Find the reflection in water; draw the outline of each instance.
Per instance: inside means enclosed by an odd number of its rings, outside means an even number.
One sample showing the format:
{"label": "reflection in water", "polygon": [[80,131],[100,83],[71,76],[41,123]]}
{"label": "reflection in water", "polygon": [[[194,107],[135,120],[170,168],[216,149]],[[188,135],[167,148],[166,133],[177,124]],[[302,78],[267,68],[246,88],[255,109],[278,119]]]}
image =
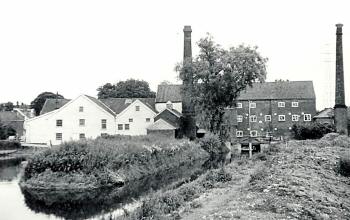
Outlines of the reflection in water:
{"label": "reflection in water", "polygon": [[21,161],[24,159],[18,158],[8,158],[0,157],[0,219],[8,220],[21,220],[25,219],[46,220],[50,219],[51,220],[56,219],[52,216],[48,216],[44,214],[36,213],[31,210],[25,205],[23,195],[19,187],[18,182],[20,176],[23,169],[21,166]]}
{"label": "reflection in water", "polygon": [[176,183],[171,186],[180,186],[185,182],[194,180],[207,169],[216,168],[217,165],[224,162],[224,156],[220,157],[210,158],[207,162],[199,161],[194,163],[181,165],[180,167],[140,179],[126,184],[120,188],[115,187],[89,191],[83,190],[67,191],[49,190],[36,190],[28,191],[19,188],[18,183],[23,167],[20,166],[23,159],[9,160],[0,160],[0,219],[37,219],[41,220],[54,219],[74,219],[97,218],[109,213],[114,213],[127,204],[133,205],[135,200],[146,195],[153,190],[157,190],[161,188],[166,188],[173,183]]}
{"label": "reflection in water", "polygon": [[0,182],[11,181],[15,179],[16,179],[21,169],[19,165],[25,159],[19,158],[0,158]]}
{"label": "reflection in water", "polygon": [[205,170],[202,167],[203,161],[199,161],[194,164],[184,164],[181,166],[156,175],[143,178],[130,183],[126,183],[124,187],[118,188],[114,187],[88,191],[84,190],[85,191],[74,190],[76,191],[34,190],[28,191],[24,189],[22,191],[24,195],[26,205],[36,212],[51,214],[68,219],[82,219],[100,216],[113,211],[124,206],[124,204],[132,203],[138,198],[148,193],[153,190],[163,188],[174,182],[185,178],[194,179]]}

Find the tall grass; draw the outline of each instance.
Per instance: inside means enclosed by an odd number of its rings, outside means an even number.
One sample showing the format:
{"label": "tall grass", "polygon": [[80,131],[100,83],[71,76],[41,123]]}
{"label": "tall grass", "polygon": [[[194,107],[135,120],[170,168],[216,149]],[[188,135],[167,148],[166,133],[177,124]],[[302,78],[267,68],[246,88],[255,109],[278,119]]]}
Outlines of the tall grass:
{"label": "tall grass", "polygon": [[[209,156],[198,144],[184,140],[167,139],[155,136],[142,136],[134,137],[117,135],[99,139],[74,142],[68,142],[35,155],[29,161],[25,169],[24,177],[24,181],[34,187],[43,187],[45,182],[49,182],[53,186],[59,184],[72,187],[85,185],[88,187],[99,187],[107,185],[119,184],[122,181],[127,182],[147,175],[178,166],[182,163],[186,163],[201,158]],[[46,183],[47,187],[51,185]]]}

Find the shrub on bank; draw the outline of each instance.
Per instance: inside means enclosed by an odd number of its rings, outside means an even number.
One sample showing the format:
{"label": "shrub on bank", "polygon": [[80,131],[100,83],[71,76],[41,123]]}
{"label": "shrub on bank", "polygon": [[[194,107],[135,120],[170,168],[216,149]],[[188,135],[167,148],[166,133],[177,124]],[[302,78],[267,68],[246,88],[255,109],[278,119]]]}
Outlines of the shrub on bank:
{"label": "shrub on bank", "polygon": [[35,181],[39,185],[46,179],[55,183],[55,179],[58,184],[64,184],[68,187],[73,186],[60,181],[64,177],[74,178],[75,175],[79,180],[83,175],[88,180],[94,180],[95,184],[86,184],[89,186],[98,187],[120,183],[123,178],[125,182],[140,178],[146,175],[152,174],[178,166],[183,163],[187,163],[199,159],[207,158],[208,154],[197,144],[186,140],[165,139],[149,136],[132,137],[114,136],[106,138],[99,138],[95,140],[91,140],[75,142],[68,142],[35,155],[30,159],[24,173],[24,182],[30,183],[30,186],[35,188]]}
{"label": "shrub on bank", "polygon": [[227,172],[224,167],[218,169],[209,171],[204,175],[195,181],[183,185],[178,188],[172,189],[165,192],[158,192],[154,194],[149,198],[143,201],[141,206],[134,212],[130,219],[166,219],[165,216],[173,215],[174,216],[179,208],[184,206],[186,202],[191,201],[197,197],[207,189],[215,187],[218,183],[222,183],[227,182],[232,180],[232,174]]}
{"label": "shrub on bank", "polygon": [[215,155],[219,154],[226,153],[223,148],[223,144],[220,139],[219,136],[211,133],[208,133],[202,138],[198,140],[199,143],[202,148],[210,154],[214,154]]}
{"label": "shrub on bank", "polygon": [[295,139],[300,140],[313,139],[317,139],[322,138],[325,134],[333,132],[335,132],[335,128],[334,125],[330,124],[324,124],[313,122],[314,123],[306,124],[294,124],[292,127],[292,133]]}
{"label": "shrub on bank", "polygon": [[345,156],[343,156],[339,159],[338,166],[338,171],[341,175],[349,177],[350,175],[350,154],[349,154]]}

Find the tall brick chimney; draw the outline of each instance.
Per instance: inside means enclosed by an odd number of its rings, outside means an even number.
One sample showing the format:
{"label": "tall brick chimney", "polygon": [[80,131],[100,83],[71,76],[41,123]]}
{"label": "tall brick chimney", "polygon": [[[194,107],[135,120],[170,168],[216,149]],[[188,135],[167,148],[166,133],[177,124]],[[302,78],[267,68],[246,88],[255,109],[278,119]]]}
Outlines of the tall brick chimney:
{"label": "tall brick chimney", "polygon": [[184,26],[184,53],[183,62],[184,70],[183,87],[184,89],[182,95],[182,112],[183,116],[182,121],[182,130],[185,136],[192,140],[196,138],[196,132],[195,111],[194,104],[192,99],[193,89],[193,75],[192,70],[190,65],[192,62],[192,58],[191,35],[192,30],[190,26]]}
{"label": "tall brick chimney", "polygon": [[348,134],[347,125],[347,107],[345,104],[345,97],[344,78],[343,61],[342,38],[342,29],[343,25],[341,24],[336,24],[337,29],[336,30],[336,80],[335,103],[334,109],[335,115],[335,119],[336,131],[341,134]]}

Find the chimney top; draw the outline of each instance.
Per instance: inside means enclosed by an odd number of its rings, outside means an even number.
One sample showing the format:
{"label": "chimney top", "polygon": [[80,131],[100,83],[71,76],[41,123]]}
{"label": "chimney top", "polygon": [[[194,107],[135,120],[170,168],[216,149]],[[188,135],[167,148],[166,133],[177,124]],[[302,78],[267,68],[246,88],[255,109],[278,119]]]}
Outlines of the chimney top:
{"label": "chimney top", "polygon": [[339,23],[337,24],[336,25],[337,28],[342,28],[343,26],[343,24]]}
{"label": "chimney top", "polygon": [[187,25],[187,27],[185,24],[183,31],[186,32],[192,32],[191,26]]}

